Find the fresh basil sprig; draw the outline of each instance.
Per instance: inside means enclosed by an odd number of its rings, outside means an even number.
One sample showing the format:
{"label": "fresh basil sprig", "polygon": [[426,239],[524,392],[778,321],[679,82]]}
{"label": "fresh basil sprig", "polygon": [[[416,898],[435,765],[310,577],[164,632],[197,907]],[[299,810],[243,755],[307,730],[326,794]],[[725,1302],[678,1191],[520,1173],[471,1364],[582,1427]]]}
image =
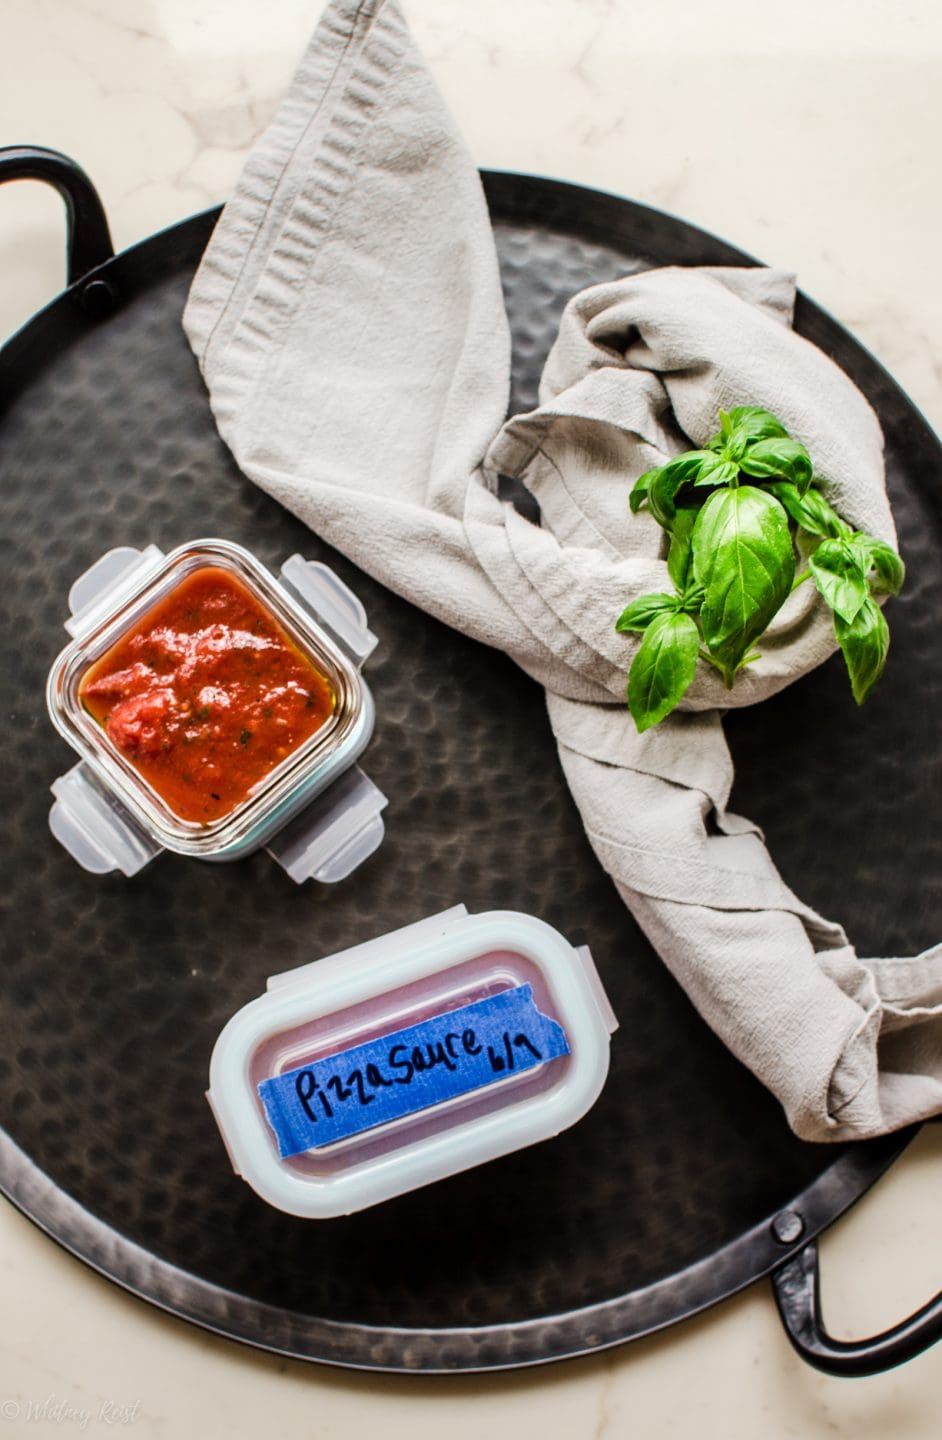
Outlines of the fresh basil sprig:
{"label": "fresh basil sprig", "polygon": [[[719,414],[719,429],[703,449],[691,451],[643,474],[632,488],[629,504],[633,514],[646,506],[670,538],[666,564],[675,592],[644,595],[629,604],[616,623],[616,630],[643,636],[629,671],[627,703],[641,733],[665,718],[679,703],[694,678],[698,658],[717,668],[731,689],[738,671],[758,657],[755,646],[795,585],[810,577],[832,612],[836,637],[843,654],[855,700],[862,705],[883,672],[890,633],[875,596],[899,593],[905,574],[903,563],[891,546],[848,525],[834,510],[816,484],[811,456],[772,413],[758,407],[744,406]],[[808,564],[796,577],[796,557]]]}

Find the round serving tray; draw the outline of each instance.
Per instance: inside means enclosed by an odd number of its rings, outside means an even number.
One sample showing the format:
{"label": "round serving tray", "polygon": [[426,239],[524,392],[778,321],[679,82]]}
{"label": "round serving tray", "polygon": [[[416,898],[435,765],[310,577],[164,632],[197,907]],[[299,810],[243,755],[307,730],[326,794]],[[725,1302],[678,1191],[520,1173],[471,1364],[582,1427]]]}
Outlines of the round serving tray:
{"label": "round serving tray", "polygon": [[[853,1148],[806,1145],[790,1134],[777,1104],[712,1035],[646,943],[591,853],[558,764],[540,690],[503,656],[442,627],[359,572],[241,476],[216,433],[201,379],[180,327],[181,307],[216,214],[199,215],[111,259],[106,225],[86,179],[60,157],[0,152],[0,179],[39,173],[65,190],[76,225],[70,288],[0,351],[0,504],[5,542],[2,640],[6,755],[0,785],[7,896],[0,1032],[0,1179],[9,1198],[67,1248],[144,1299],[226,1335],[290,1355],[361,1367],[429,1371],[497,1368],[549,1360],[608,1346],[680,1319],[772,1270],[793,1332],[814,1298],[813,1236],[853,1201],[909,1141],[912,1131]],[[379,716],[368,771],[389,797],[386,844],[351,878],[335,887],[293,886],[264,853],[226,867],[163,856],[132,880],[83,874],[48,835],[49,784],[73,759],[48,722],[42,695],[73,579],[110,545],[176,544],[209,533],[242,542],[271,566],[293,551],[329,561],[362,598],[381,643],[367,669]],[[227,1017],[264,988],[265,977],[462,901],[472,910],[508,907],[539,915],[575,942],[589,941],[619,1019],[608,1084],[591,1115],[561,1137],[347,1219],[311,1224],[270,1209],[233,1175],[204,1097],[211,1048]],[[737,765],[735,808],[760,821],[786,879],[813,905],[843,920],[865,953],[914,953],[942,932],[942,756],[936,720],[942,683],[942,607],[942,457],[932,433],[888,376],[839,326],[803,298],[796,324],[847,369],[875,405],[886,431],[889,483],[911,581],[893,609],[893,648],[886,680],[862,713],[852,705],[839,661],[727,723]],[[514,340],[513,409],[528,408],[565,299],[585,285],[658,264],[753,263],[736,250],[680,221],[612,196],[520,175],[485,175]],[[937,1334],[939,1316],[931,1308],[845,1364],[816,1327],[797,1344],[827,1368],[872,1369],[911,1354]]]}

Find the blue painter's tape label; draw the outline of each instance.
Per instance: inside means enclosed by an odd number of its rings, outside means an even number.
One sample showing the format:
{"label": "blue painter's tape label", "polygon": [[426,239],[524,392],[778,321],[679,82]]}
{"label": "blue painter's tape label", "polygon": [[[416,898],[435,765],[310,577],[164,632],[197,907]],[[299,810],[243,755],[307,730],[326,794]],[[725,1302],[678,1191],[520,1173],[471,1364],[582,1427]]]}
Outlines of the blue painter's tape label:
{"label": "blue painter's tape label", "polygon": [[530,984],[523,984],[262,1081],[257,1089],[283,1158],[324,1146],[508,1078],[571,1053],[563,1027],[537,1009]]}

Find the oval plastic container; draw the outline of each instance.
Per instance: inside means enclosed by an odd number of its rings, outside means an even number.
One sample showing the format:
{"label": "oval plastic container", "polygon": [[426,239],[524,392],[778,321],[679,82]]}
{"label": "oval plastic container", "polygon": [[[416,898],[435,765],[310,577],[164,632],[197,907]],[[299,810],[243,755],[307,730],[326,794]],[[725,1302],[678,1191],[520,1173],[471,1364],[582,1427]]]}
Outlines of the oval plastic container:
{"label": "oval plastic container", "polygon": [[[375,850],[382,839],[385,798],[355,764],[372,735],[375,707],[359,669],[376,644],[359,601],[329,568],[292,555],[276,580],[249,551],[223,539],[205,539],[182,545],[166,556],[156,547],[111,550],[74,583],[69,598],[71,614],[65,625],[73,639],[51,666],[46,698],[53,723],[82,758],[81,763],[54,782],[50,827],[56,838],[85,869],[99,874],[118,869],[130,877],[163,849],[209,861],[232,861],[265,846],[294,880],[339,881]],[[243,593],[289,652],[330,690],[334,707],[320,726],[259,778],[240,801],[217,817],[201,823],[179,814],[83,703],[82,684],[98,664],[141,627],[201,572],[220,574]]]}
{"label": "oval plastic container", "polygon": [[609,1068],[609,1036],[618,1026],[587,947],[573,947],[554,928],[529,915],[503,911],[472,915],[461,905],[373,941],[269,979],[267,993],[238,1010],[222,1031],[212,1052],[208,1098],[235,1170],[268,1203],[297,1216],[320,1219],[348,1214],[557,1134],[582,1117],[598,1098]]}

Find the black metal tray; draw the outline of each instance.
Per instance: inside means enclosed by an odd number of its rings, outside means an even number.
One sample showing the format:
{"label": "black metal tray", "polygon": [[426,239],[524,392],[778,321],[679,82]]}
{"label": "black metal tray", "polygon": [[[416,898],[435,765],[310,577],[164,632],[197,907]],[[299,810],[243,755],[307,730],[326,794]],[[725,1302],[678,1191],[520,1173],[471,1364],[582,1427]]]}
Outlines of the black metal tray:
{"label": "black metal tray", "polygon": [[[0,178],[45,177],[66,194],[72,229],[70,288],[0,352],[0,470],[5,562],[2,637],[6,757],[0,777],[7,905],[0,1027],[0,1179],[10,1198],[67,1248],[145,1299],[224,1334],[291,1355],[363,1367],[438,1371],[523,1365],[597,1349],[665,1325],[772,1271],[794,1341],[813,1362],[846,1374],[884,1367],[923,1347],[939,1332],[938,1302],[888,1336],[842,1348],[816,1326],[814,1236],[872,1183],[912,1134],[854,1147],[804,1145],[789,1132],[778,1106],[712,1035],[649,948],[591,854],[558,765],[539,689],[502,656],[448,631],[370,581],[240,476],[216,434],[201,380],[178,323],[188,286],[216,215],[197,216],[116,257],[88,179],[60,156],[27,150],[0,152]],[[48,785],[71,761],[44,713],[43,682],[59,647],[69,582],[105,549],[118,543],[172,545],[204,533],[247,543],[270,565],[295,550],[326,559],[360,592],[381,645],[368,670],[380,715],[368,769],[390,797],[386,845],[354,878],[334,888],[293,887],[264,854],[228,867],[163,857],[132,880],[84,875],[47,833]],[[353,1217],[314,1225],[271,1210],[232,1174],[203,1096],[213,1041],[230,1013],[262,990],[266,976],[456,903],[528,910],[592,947],[621,1023],[606,1091],[589,1117],[559,1138]],[[934,436],[882,369],[833,321],[802,299],[797,325],[842,364],[875,403],[887,435],[890,487],[912,580],[894,610],[890,676],[863,713],[853,709],[838,662],[728,724],[737,765],[736,808],[760,821],[787,880],[814,905],[843,919],[865,953],[910,953],[942,932],[942,748],[937,744],[942,641],[924,617],[942,613],[942,459]],[[513,409],[529,406],[564,301],[583,285],[658,263],[751,263],[735,249],[683,223],[612,196],[521,175],[485,176],[514,338]]]}

